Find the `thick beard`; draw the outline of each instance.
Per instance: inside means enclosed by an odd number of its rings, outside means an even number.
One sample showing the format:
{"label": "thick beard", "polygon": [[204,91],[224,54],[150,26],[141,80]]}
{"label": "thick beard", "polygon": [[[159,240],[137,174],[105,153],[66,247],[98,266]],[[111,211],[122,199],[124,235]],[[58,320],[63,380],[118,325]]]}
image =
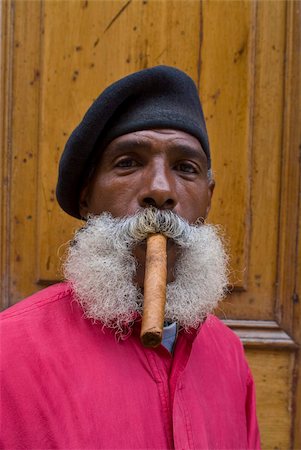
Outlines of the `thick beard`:
{"label": "thick beard", "polygon": [[128,334],[137,315],[142,315],[143,305],[143,296],[140,289],[133,282],[136,272],[137,262],[132,254],[132,248],[145,240],[148,234],[160,232],[176,242],[180,249],[174,271],[175,281],[168,284],[165,314],[165,321],[176,322],[184,329],[197,328],[207,315],[215,308],[226,292],[228,259],[217,226],[201,224],[191,225],[170,211],[162,211],[150,208],[131,217],[121,218],[114,218],[108,213],[104,213],[99,216],[89,218],[85,227],[79,230],[69,248],[64,267],[64,275],[71,284],[76,298],[84,310],[86,317],[101,322],[104,326],[115,329],[119,335],[124,336]]}

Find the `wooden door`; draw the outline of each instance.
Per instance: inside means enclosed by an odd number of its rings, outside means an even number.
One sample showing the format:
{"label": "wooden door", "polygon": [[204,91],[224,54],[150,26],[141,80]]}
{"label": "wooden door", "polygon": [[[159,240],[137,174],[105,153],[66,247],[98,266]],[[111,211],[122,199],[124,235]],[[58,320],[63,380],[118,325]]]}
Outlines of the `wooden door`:
{"label": "wooden door", "polygon": [[61,1],[18,1],[8,0],[1,3],[1,162],[1,283],[2,303],[4,308],[37,290],[60,279],[60,259],[73,232],[81,223],[61,212],[55,200],[55,190],[58,162],[67,137],[95,97],[111,82],[135,70],[159,64],[173,65],[187,71],[195,80],[200,90],[211,140],[213,167],[217,184],[210,220],[223,225],[230,242],[232,261],[232,292],[216,312],[242,339],[256,382],[259,421],[264,449],[301,449],[301,414],[300,357],[298,346],[301,341],[300,318],[301,266],[300,261],[301,246],[300,193],[300,4],[293,1],[132,0],[98,1],[87,0]]}

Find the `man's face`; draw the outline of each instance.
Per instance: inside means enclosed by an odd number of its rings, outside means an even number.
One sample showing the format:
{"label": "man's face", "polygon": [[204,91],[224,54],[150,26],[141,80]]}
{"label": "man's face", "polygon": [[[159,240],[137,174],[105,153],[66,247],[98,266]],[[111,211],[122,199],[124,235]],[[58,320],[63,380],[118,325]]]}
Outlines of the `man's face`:
{"label": "man's face", "polygon": [[[122,217],[132,215],[143,208],[153,206],[159,209],[169,209],[193,224],[198,218],[206,218],[209,211],[214,182],[207,179],[207,158],[198,140],[194,137],[184,132],[175,130],[154,130],[138,131],[121,136],[112,141],[103,152],[91,180],[82,191],[80,201],[80,211],[83,218],[89,213],[96,215],[106,211],[111,213],[115,217]],[[136,281],[141,287],[143,284],[145,252],[145,248],[142,246],[134,251],[139,264]],[[173,271],[176,255],[176,248],[171,242],[168,248],[168,281],[173,281]]]}

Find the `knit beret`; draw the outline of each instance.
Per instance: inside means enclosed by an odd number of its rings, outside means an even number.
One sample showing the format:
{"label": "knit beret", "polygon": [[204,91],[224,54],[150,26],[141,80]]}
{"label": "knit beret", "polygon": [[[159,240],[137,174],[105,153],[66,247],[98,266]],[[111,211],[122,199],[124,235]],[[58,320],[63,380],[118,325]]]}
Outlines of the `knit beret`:
{"label": "knit beret", "polygon": [[165,66],[157,66],[136,72],[123,78],[106,88],[93,103],[84,116],[82,120],[69,137],[60,160],[58,180],[56,192],[58,202],[63,210],[73,217],[81,218],[79,211],[79,198],[81,189],[89,168],[95,164],[100,153],[113,139],[125,134],[141,130],[164,128],[180,130],[190,134],[198,139],[207,157],[209,170],[211,165],[209,144],[204,117],[197,89],[193,80],[184,72],[173,67]]}

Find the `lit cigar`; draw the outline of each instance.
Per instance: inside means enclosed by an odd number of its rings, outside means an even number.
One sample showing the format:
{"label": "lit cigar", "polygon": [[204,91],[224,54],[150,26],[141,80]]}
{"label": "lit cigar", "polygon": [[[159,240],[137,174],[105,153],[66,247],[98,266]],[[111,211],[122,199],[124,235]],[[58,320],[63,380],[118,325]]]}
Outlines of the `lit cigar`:
{"label": "lit cigar", "polygon": [[148,235],[147,241],[144,285],[144,302],[142,324],[140,337],[142,344],[146,347],[156,347],[161,343],[164,323],[164,317],[166,297],[167,267],[167,259],[166,244],[167,238],[161,234]]}

